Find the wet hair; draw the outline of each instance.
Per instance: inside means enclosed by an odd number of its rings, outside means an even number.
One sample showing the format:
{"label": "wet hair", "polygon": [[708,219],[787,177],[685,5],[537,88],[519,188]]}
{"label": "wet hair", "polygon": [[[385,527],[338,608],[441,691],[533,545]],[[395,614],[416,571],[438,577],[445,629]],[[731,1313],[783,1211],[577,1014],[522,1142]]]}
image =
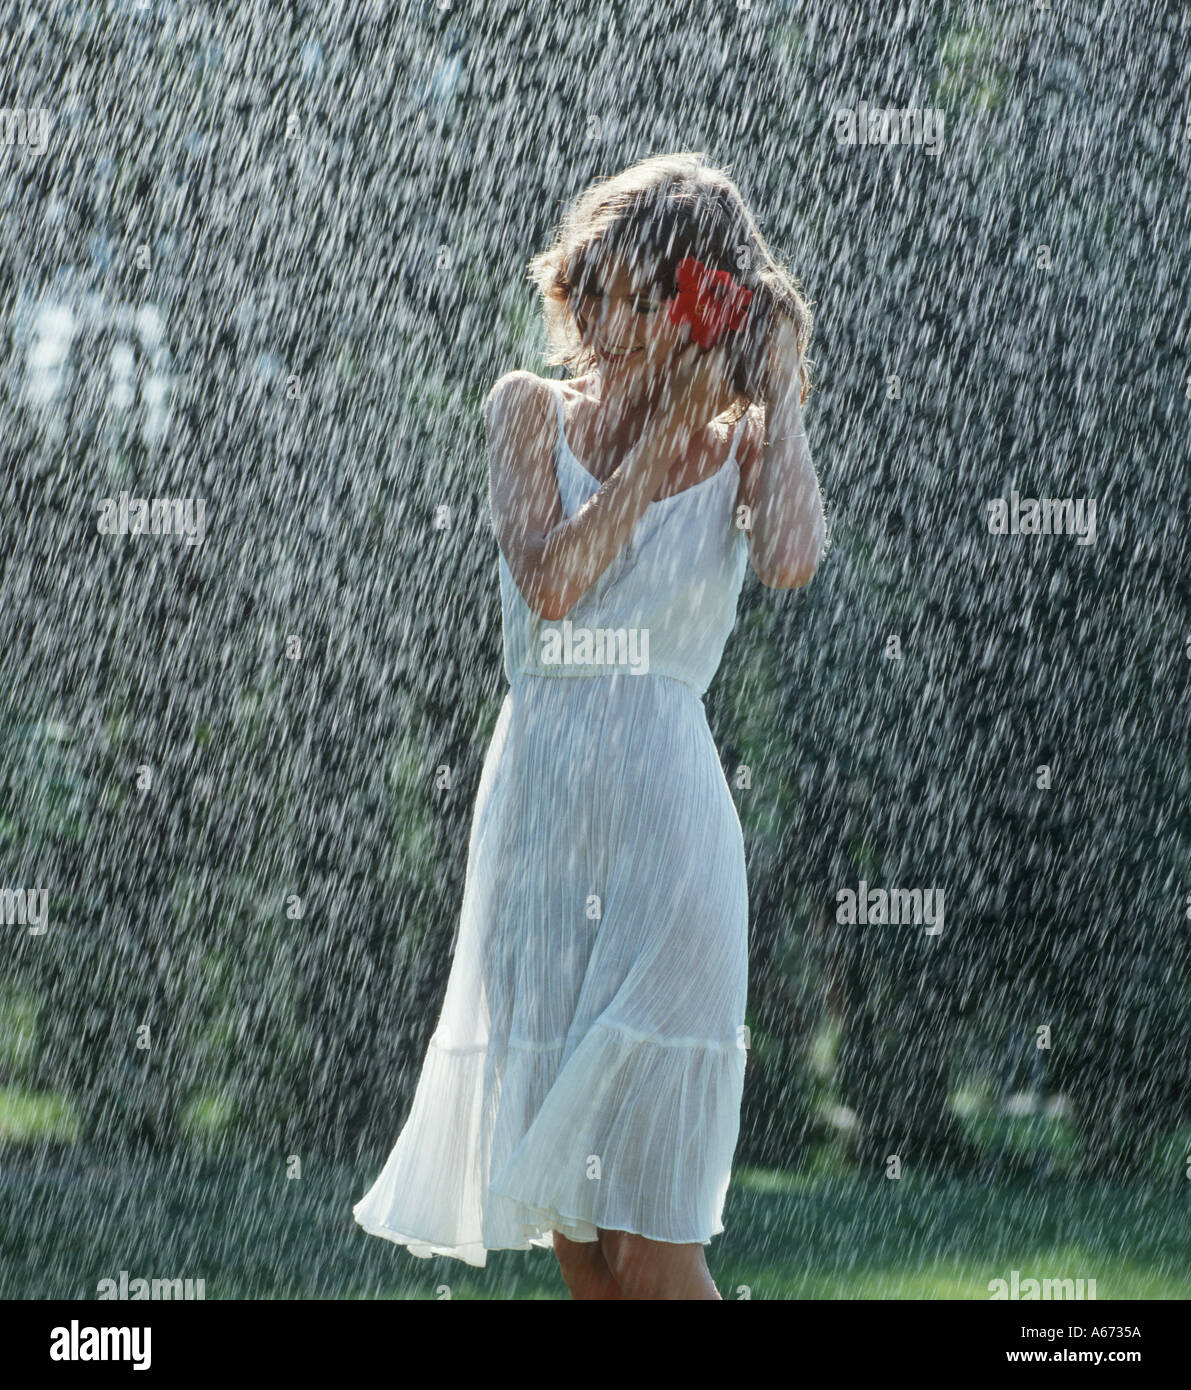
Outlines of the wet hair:
{"label": "wet hair", "polygon": [[811,388],[807,350],[813,330],[813,314],[793,275],[779,264],[758,230],[734,182],[724,170],[709,166],[701,153],[684,153],[650,157],[590,186],[569,206],[550,246],[529,261],[529,278],[540,292],[548,346],[547,361],[581,375],[596,368],[598,359],[582,342],[583,321],[575,299],[595,289],[614,262],[620,261],[660,286],[664,299],[676,294],[675,271],[680,260],[693,256],[711,269],[726,271],[753,294],[745,327],[727,336],[731,384],[742,401],[739,415],[759,399],[759,382],[772,326],[780,315],[794,324],[802,363],[802,401]]}

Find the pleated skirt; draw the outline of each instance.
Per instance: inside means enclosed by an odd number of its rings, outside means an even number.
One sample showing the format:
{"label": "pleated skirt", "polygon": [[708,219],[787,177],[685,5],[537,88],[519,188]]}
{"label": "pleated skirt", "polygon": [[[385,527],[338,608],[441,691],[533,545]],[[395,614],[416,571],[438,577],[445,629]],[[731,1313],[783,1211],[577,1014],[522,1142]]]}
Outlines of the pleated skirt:
{"label": "pleated skirt", "polygon": [[516,677],[504,701],[483,767],[471,829],[462,909],[443,1008],[424,1059],[411,1110],[382,1171],[352,1212],[365,1231],[405,1246],[416,1256],[447,1255],[483,1267],[488,1250],[551,1246],[555,1230],[576,1242],[595,1241],[599,1229],[633,1232],[659,1241],[707,1244],[720,1230],[738,1132],[746,1052],[748,888],[740,824],[698,694],[683,682],[664,675]]}

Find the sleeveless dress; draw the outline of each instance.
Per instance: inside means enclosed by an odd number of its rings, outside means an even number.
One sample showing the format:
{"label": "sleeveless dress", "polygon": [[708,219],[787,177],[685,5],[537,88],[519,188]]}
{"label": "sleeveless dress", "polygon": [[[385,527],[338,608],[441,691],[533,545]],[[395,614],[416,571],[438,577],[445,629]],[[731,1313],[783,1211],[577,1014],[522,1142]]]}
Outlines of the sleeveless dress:
{"label": "sleeveless dress", "polygon": [[[598,1240],[597,1228],[631,1232],[665,1242],[708,1244],[719,1231],[738,1133],[746,1051],[748,906],[743,833],[701,703],[733,625],[747,561],[746,534],[735,525],[738,424],[727,461],[715,476],[646,508],[623,551],[561,622],[542,620],[528,607],[500,555],[506,694],[482,770],[472,824],[460,922],[443,1008],[427,1050],[410,1114],[380,1175],[352,1212],[364,1230],[405,1246],[415,1256],[446,1255],[483,1267],[487,1250],[552,1246],[554,1230],[580,1243]],[[558,421],[555,467],[565,515],[572,515],[600,485],[569,449],[561,393],[555,384]]]}

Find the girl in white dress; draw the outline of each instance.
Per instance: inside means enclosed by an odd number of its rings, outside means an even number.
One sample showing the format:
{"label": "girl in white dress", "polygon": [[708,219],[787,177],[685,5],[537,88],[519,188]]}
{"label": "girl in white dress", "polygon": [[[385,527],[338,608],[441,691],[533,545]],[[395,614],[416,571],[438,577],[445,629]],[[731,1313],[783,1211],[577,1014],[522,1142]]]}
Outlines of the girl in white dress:
{"label": "girl in white dress", "polygon": [[488,1250],[552,1247],[572,1298],[719,1299],[703,1250],[719,1230],[737,1137],[747,1044],[747,889],[741,828],[701,703],[731,630],[747,563],[771,589],[807,584],[825,547],[825,520],[801,417],[812,316],[793,279],[776,264],[729,177],[692,154],[649,159],[588,190],[571,208],[550,248],[532,261],[555,361],[576,373],[563,383],[516,371],[498,380],[486,402],[492,514],[499,550],[507,692],[480,777],[452,972],[409,1115],[381,1174],[353,1212],[361,1226],[422,1256],[445,1254],[482,1267]]}

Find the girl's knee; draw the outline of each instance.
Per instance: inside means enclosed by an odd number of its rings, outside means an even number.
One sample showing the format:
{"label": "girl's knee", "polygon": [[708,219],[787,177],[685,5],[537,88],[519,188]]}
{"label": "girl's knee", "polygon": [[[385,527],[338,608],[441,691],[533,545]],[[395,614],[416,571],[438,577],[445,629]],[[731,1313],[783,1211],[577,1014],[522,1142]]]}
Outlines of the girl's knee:
{"label": "girl's knee", "polygon": [[707,1269],[702,1245],[661,1242],[627,1232],[600,1230],[600,1242],[607,1268],[627,1299],[652,1299],[670,1297],[719,1297]]}
{"label": "girl's knee", "polygon": [[613,1277],[625,1292],[646,1293],[664,1276],[664,1266],[672,1257],[671,1252],[657,1242],[630,1232],[610,1231],[601,1233],[600,1242],[606,1263]]}
{"label": "girl's knee", "polygon": [[569,1240],[556,1231],[553,1236],[553,1247],[556,1258],[565,1275],[570,1271],[581,1276],[604,1268],[604,1258],[599,1242],[577,1242]]}
{"label": "girl's knee", "polygon": [[574,1242],[554,1232],[554,1250],[564,1281],[573,1297],[583,1299],[613,1297],[616,1292],[599,1242]]}

